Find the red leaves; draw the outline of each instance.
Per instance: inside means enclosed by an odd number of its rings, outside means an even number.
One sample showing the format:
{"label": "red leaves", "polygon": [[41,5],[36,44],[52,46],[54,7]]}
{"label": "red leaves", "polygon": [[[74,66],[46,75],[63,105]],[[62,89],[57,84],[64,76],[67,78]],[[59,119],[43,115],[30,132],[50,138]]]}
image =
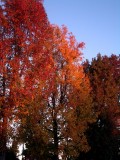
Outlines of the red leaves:
{"label": "red leaves", "polygon": [[83,48],[85,47],[85,43],[83,42],[82,42],[78,44],[78,48],[84,49]]}
{"label": "red leaves", "polygon": [[[3,115],[5,114],[4,106],[8,109],[11,114],[9,117],[4,117],[6,116],[0,117],[3,118],[3,124],[4,122],[4,118],[8,120],[8,118],[13,118],[15,115],[19,113],[20,107],[24,107],[32,102],[36,95],[36,94],[40,93],[43,88],[46,81],[51,73],[53,66],[52,68],[53,63],[51,58],[50,51],[47,47],[49,44],[49,40],[51,36],[48,34],[50,29],[47,17],[43,6],[40,0],[36,1],[37,0],[5,0],[3,4],[4,8],[0,6],[0,22],[1,27],[0,34],[0,89],[0,96],[2,95],[5,99],[3,104],[3,99],[0,99],[0,112],[2,107]],[[7,125],[4,129],[4,124],[1,126],[6,133],[8,130]],[[36,89],[40,88],[40,90]]]}

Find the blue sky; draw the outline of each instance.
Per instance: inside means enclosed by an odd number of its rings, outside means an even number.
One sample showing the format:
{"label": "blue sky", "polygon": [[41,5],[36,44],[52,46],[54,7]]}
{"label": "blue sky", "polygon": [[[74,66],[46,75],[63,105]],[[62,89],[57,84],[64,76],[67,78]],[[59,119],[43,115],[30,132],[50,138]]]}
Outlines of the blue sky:
{"label": "blue sky", "polygon": [[110,56],[113,53],[119,56],[120,52],[120,0],[44,0],[44,6],[49,20],[52,24],[56,24],[60,26],[64,24],[65,25],[67,26],[68,30],[74,34],[78,42],[85,42],[86,46],[84,50],[83,51],[84,55],[84,59],[88,59],[90,60],[95,57],[99,53]]}

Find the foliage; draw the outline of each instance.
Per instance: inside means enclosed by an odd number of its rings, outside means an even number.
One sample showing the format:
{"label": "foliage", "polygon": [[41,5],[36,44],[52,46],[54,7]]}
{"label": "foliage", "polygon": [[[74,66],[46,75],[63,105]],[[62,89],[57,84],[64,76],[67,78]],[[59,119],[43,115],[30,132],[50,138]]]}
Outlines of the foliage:
{"label": "foliage", "polygon": [[[87,77],[85,77],[82,66],[80,63],[81,57],[81,52],[79,46],[76,41],[73,35],[68,33],[67,28],[63,26],[61,29],[57,26],[52,26],[53,36],[51,39],[51,48],[52,58],[54,62],[53,65],[54,71],[50,77],[42,82],[41,77],[37,77],[37,86],[32,92],[32,98],[26,106],[26,112],[25,116],[21,115],[22,119],[21,118],[20,132],[20,138],[23,137],[23,142],[25,142],[28,149],[29,155],[34,150],[36,155],[36,149],[32,148],[36,146],[33,143],[40,147],[38,150],[40,155],[39,149],[41,149],[42,153],[57,160],[60,153],[63,159],[73,156],[76,157],[81,150],[87,151],[89,149],[86,138],[84,133],[86,132],[88,122],[91,123],[95,120],[95,116],[92,109],[92,100],[90,96],[90,90],[89,81]],[[37,139],[39,138],[40,142],[39,145]],[[34,76],[34,81],[36,80],[36,76]],[[73,134],[73,129],[75,130]]]}
{"label": "foliage", "polygon": [[[82,66],[82,53],[81,51],[84,47],[84,42],[78,43],[72,33],[68,32],[67,27],[63,26],[61,28],[56,25],[51,25],[48,20],[41,0],[5,0],[0,2],[0,83],[0,151],[3,152],[7,151],[7,146],[12,141],[12,151],[17,152],[17,146],[22,143],[26,148],[23,153],[26,158],[33,159],[51,159],[58,160],[61,155],[61,159],[74,159],[79,158],[79,154],[88,151],[94,153],[96,155],[101,152],[100,144],[103,146],[106,142],[105,149],[113,142],[113,130],[115,115],[119,113],[119,110],[117,102],[117,97],[120,87],[120,58],[114,55],[110,57],[98,55],[98,58],[92,60],[91,65],[87,60]],[[104,144],[103,138],[107,138]],[[92,140],[94,136],[96,140]],[[104,137],[98,135],[100,134]]]}
{"label": "foliage", "polygon": [[[47,52],[44,48],[43,44],[48,38],[47,34],[49,29],[49,23],[41,1],[29,0],[22,0],[18,1],[14,0],[10,1],[6,0],[0,3],[0,48],[0,88],[0,133],[2,141],[2,146],[0,146],[1,150],[5,150],[6,144],[9,140],[9,136],[13,135],[12,139],[16,133],[16,128],[18,124],[17,122],[19,112],[25,112],[24,104],[25,106],[28,98],[31,98],[31,95],[27,93],[32,87],[32,85],[30,89],[30,78],[26,91],[26,89],[23,83],[30,75],[32,69],[34,64],[34,58],[36,60],[36,56],[41,57],[41,61],[46,64],[47,64],[50,58]],[[40,65],[40,61],[37,61],[36,66]],[[24,96],[28,96],[27,98],[23,99]],[[47,68],[45,72],[48,72]],[[19,108],[23,108],[20,111]],[[42,76],[42,74],[38,76]],[[39,45],[39,50],[38,48]]]}
{"label": "foliage", "polygon": [[92,90],[91,94],[92,94],[94,101],[94,106],[95,110],[99,113],[98,119],[97,119],[96,123],[92,124],[88,130],[87,134],[88,136],[88,140],[91,147],[91,151],[89,153],[88,159],[99,159],[107,159],[105,160],[112,159],[116,159],[118,155],[118,150],[119,146],[118,141],[118,136],[119,132],[116,127],[116,121],[117,117],[115,117],[119,114],[118,97],[119,92],[120,88],[120,80],[119,82],[120,76],[120,71],[119,73],[120,67],[120,57],[115,55],[111,55],[111,57],[103,56],[99,54],[97,57],[92,60],[91,65],[88,61],[84,63],[84,68],[86,73],[89,77],[91,82]]}

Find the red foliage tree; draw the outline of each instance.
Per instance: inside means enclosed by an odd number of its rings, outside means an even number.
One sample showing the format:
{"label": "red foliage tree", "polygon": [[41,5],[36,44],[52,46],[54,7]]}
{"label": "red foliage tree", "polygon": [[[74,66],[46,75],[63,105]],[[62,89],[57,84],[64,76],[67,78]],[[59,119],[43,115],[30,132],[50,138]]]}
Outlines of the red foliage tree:
{"label": "red foliage tree", "polygon": [[[22,106],[23,106],[24,102],[23,97],[28,96],[28,94],[31,99],[31,89],[34,85],[33,74],[34,65],[36,69],[35,72],[36,75],[41,77],[41,79],[45,79],[46,75],[50,72],[50,68],[46,65],[51,63],[51,60],[48,47],[47,46],[49,43],[49,37],[50,29],[46,14],[43,6],[42,1],[32,0],[22,0],[18,1],[14,0],[6,0],[1,2],[0,7],[0,66],[0,120],[1,118],[0,125],[0,132],[2,143],[1,150],[5,150],[7,141],[8,129],[10,125],[10,121],[11,121],[10,117],[12,118],[16,109]],[[46,46],[44,45],[46,42]],[[39,70],[37,69],[39,66]]]}

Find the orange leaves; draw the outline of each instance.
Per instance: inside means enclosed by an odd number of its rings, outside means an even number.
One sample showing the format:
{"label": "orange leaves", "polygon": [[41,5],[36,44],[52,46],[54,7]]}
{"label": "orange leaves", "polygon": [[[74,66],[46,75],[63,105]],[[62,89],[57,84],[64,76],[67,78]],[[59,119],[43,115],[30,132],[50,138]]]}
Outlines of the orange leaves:
{"label": "orange leaves", "polygon": [[[82,59],[82,54],[79,48],[74,36],[73,37],[72,33],[68,33],[68,31],[66,27],[64,26],[61,28],[60,28],[57,26],[53,26],[53,41],[54,43],[53,48],[53,57],[55,64],[57,70],[59,70],[60,78],[64,77],[64,74],[66,74],[68,83],[72,83],[73,82],[77,80],[75,79],[82,79],[84,76],[82,68],[80,64],[80,63]],[[63,76],[62,75],[63,73]]]}
{"label": "orange leaves", "polygon": [[72,33],[68,33],[67,29],[64,25],[62,28],[58,28],[58,26],[53,26],[54,39],[54,43],[57,45],[55,45],[57,50],[58,50],[59,53],[60,51],[63,57],[67,62],[68,63],[70,62],[75,63],[75,61],[78,62],[78,60],[81,60],[81,55],[82,55],[81,51],[80,51],[74,36],[73,37]]}
{"label": "orange leaves", "polygon": [[[77,151],[73,148],[76,146],[80,149],[82,144],[83,150],[87,150],[88,148],[86,138],[84,134],[87,128],[87,123],[91,123],[95,120],[95,116],[93,115],[92,100],[90,96],[90,88],[89,79],[85,76],[82,65],[81,64],[82,58],[82,54],[80,49],[82,48],[84,44],[79,45],[76,41],[74,36],[70,33],[68,33],[68,31],[66,27],[59,28],[58,26],[52,26],[53,28],[53,33],[51,49],[52,56],[53,62],[55,69],[53,73],[53,83],[50,83],[49,80],[47,81],[49,85],[48,84],[48,89],[50,94],[48,94],[48,108],[45,110],[51,109],[51,113],[50,111],[46,113],[50,120],[52,128],[53,127],[54,128],[52,121],[55,121],[59,127],[58,131],[57,128],[53,129],[53,133],[55,134],[57,129],[57,132],[65,139],[69,138],[72,142],[68,142],[68,149],[71,153],[70,149],[72,144],[72,150],[75,150],[76,153]],[[64,148],[65,144],[61,141],[59,148]],[[76,115],[76,110],[80,109],[80,113]],[[57,133],[56,138],[57,136],[59,140],[59,136]],[[82,135],[83,136],[78,136],[78,135]],[[74,128],[74,132],[73,134],[73,130]]]}

